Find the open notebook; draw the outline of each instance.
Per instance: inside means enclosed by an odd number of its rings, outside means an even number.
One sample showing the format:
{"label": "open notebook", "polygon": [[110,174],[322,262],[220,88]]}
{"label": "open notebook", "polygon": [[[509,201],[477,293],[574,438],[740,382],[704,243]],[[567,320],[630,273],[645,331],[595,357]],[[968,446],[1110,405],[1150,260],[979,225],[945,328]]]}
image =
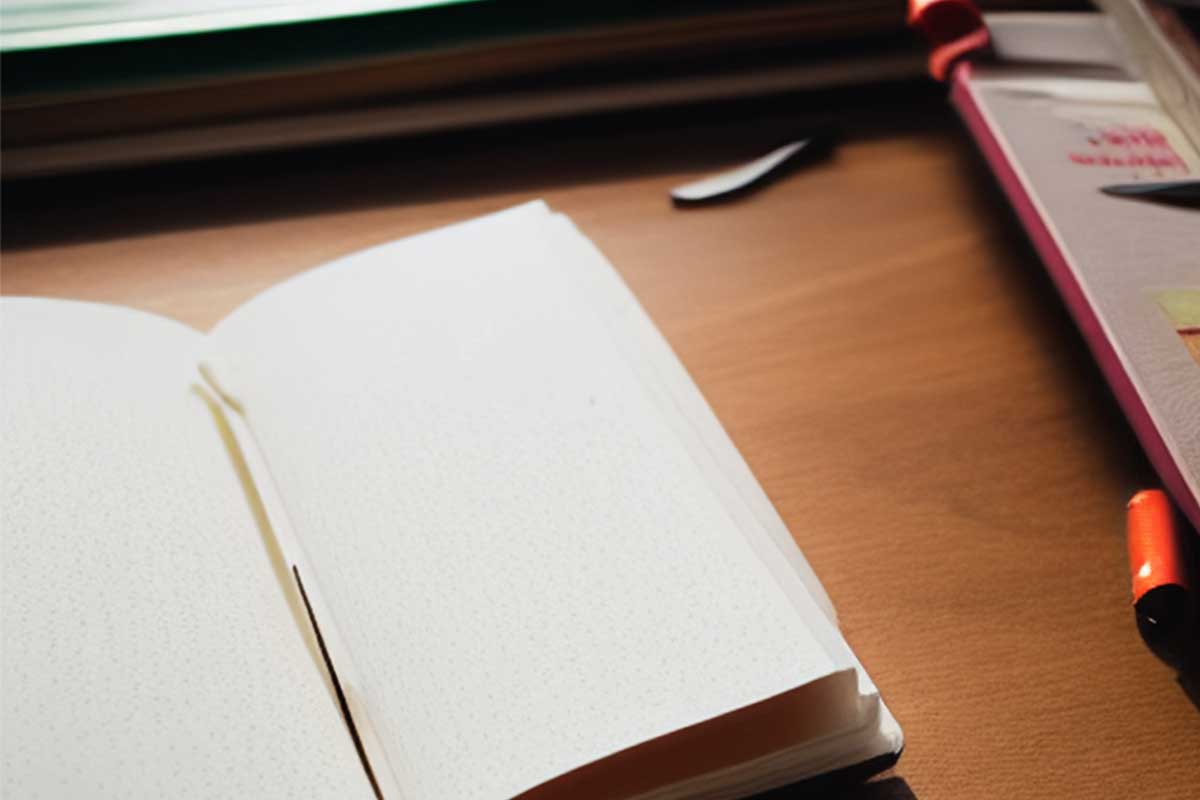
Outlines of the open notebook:
{"label": "open notebook", "polygon": [[610,265],[566,218],[534,203],[352,255],[278,285],[238,309],[207,335],[131,308],[13,297],[0,304],[3,339],[3,788],[5,796],[166,796],[458,798],[739,796],[839,770],[870,771],[894,762],[903,738],[877,691],[839,634],[831,604],[773,508],[686,373]]}

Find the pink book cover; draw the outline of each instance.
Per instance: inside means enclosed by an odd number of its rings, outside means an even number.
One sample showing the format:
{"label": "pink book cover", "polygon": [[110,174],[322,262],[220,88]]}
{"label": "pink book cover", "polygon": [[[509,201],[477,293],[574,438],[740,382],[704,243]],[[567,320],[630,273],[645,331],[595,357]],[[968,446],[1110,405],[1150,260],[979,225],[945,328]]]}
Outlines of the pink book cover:
{"label": "pink book cover", "polygon": [[962,62],[950,70],[951,98],[1018,215],[1167,491],[1197,530],[1200,525],[1200,210],[1105,196],[1099,188],[1109,184],[1196,178],[1200,172],[1200,157],[1187,137],[1158,103],[1150,87],[1115,68]]}

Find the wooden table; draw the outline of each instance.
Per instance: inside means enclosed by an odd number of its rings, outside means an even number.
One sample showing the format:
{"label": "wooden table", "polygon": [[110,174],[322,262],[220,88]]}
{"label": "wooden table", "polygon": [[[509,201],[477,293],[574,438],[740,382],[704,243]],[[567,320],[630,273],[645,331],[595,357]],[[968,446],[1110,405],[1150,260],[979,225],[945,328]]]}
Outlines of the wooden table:
{"label": "wooden table", "polygon": [[[684,361],[772,498],[838,606],[845,633],[905,729],[908,747],[890,781],[852,793],[854,797],[1195,797],[1200,790],[1200,715],[1171,675],[1141,644],[1132,621],[1123,533],[1123,504],[1131,491],[1155,480],[1054,291],[965,135],[935,92],[911,87],[582,122],[5,187],[2,291],[128,304],[206,328],[247,298],[281,279],[343,253],[541,196],[571,217],[608,254]],[[733,204],[683,211],[667,202],[670,186],[763,151],[804,127],[801,109],[846,112],[850,136],[835,158]]]}

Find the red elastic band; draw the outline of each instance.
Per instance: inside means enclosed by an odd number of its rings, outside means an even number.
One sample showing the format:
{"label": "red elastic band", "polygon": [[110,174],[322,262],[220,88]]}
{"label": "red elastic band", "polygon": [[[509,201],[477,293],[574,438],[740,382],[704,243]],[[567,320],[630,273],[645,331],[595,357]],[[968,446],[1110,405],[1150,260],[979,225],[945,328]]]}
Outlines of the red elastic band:
{"label": "red elastic band", "polygon": [[931,75],[940,82],[946,80],[954,63],[969,54],[987,50],[990,45],[990,37],[981,13],[972,0],[909,0],[908,24],[922,33],[932,46],[927,66]]}

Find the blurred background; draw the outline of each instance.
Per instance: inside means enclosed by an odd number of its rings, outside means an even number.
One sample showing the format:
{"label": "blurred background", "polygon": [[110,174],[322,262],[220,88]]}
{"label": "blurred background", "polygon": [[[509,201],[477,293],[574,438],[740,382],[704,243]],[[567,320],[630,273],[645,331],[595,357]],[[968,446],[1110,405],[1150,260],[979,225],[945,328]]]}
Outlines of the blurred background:
{"label": "blurred background", "polygon": [[[741,2],[694,0],[536,3],[501,0],[352,0],[348,2],[263,2],[259,0],[114,0],[82,3],[59,0],[10,0],[0,5],[3,96],[3,175],[9,178],[271,149],[422,134],[582,115],[665,108],[817,89],[914,81],[924,72],[924,47],[905,26],[905,4],[896,0],[808,0]],[[1083,3],[983,2],[984,9],[1083,8]]]}

